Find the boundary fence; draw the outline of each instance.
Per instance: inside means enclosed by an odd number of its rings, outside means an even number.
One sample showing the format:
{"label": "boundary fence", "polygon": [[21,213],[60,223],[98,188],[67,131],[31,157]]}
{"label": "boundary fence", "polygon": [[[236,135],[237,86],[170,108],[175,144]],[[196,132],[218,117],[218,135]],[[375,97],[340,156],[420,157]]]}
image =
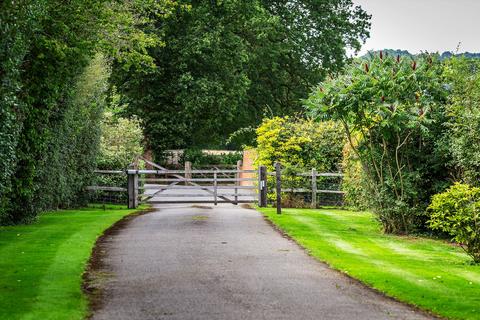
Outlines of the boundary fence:
{"label": "boundary fence", "polygon": [[[341,182],[336,184],[334,188],[323,188],[319,186],[318,179],[334,178],[342,180],[343,173],[323,173],[313,169],[309,172],[303,172],[286,175],[282,169],[280,163],[276,163],[274,171],[268,172],[266,166],[260,166],[258,170],[242,170],[241,161],[238,162],[236,168],[228,169],[223,169],[217,166],[210,169],[193,170],[190,163],[185,163],[185,170],[169,170],[148,160],[143,159],[152,169],[102,170],[95,171],[96,174],[107,175],[126,175],[126,187],[112,186],[88,186],[88,190],[93,191],[118,192],[127,194],[128,208],[137,208],[139,204],[146,203],[154,204],[169,203],[212,203],[216,205],[220,203],[256,203],[261,207],[267,207],[269,196],[269,185],[275,195],[274,205],[277,209],[277,213],[281,213],[282,205],[282,195],[289,194],[301,194],[310,196],[310,206],[315,209],[318,204],[318,195],[323,194],[343,195],[341,188]],[[284,185],[283,180],[293,177],[300,177],[300,186],[294,186]]]}

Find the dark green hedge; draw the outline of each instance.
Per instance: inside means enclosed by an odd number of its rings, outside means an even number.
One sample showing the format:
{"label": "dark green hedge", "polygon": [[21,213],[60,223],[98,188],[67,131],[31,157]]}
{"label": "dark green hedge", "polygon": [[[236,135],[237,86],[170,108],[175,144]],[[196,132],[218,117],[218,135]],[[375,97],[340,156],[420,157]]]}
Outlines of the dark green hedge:
{"label": "dark green hedge", "polygon": [[99,137],[99,121],[102,104],[102,79],[103,73],[94,69],[103,68],[100,57],[95,58],[95,45],[98,26],[91,22],[99,13],[99,1],[74,0],[65,5],[59,1],[5,1],[0,4],[0,224],[29,222],[42,210],[82,204],[84,186],[93,168]]}

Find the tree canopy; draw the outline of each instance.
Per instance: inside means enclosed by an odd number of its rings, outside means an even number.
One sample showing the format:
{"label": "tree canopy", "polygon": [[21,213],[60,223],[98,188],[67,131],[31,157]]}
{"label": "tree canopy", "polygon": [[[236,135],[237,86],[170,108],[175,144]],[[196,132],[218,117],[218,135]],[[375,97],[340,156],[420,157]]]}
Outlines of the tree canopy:
{"label": "tree canopy", "polygon": [[311,86],[319,82],[329,72],[339,71],[346,61],[345,48],[357,49],[368,34],[369,16],[349,0],[244,1],[240,0],[207,1],[185,0],[75,0],[20,0],[0,2],[0,224],[29,222],[42,210],[83,205],[85,201],[85,186],[89,183],[100,149],[101,125],[105,108],[117,94],[122,98],[118,105],[127,106],[122,115],[138,117],[148,144],[158,153],[167,148],[213,146],[224,145],[229,135],[241,128],[255,127],[265,115],[279,115],[301,111],[300,99],[306,97]]}
{"label": "tree canopy", "polygon": [[258,124],[264,116],[291,114],[301,111],[301,99],[306,98],[312,86],[322,80],[326,74],[339,71],[345,65],[347,48],[359,49],[362,42],[368,36],[369,16],[359,7],[354,7],[351,0],[320,1],[316,0],[289,1],[283,0],[257,0],[251,1],[230,0],[226,1],[180,1],[181,5],[171,16],[155,23],[156,31],[161,30],[165,44],[148,50],[154,60],[155,70],[145,73],[120,71],[116,73],[117,84],[125,94],[129,109],[127,113],[137,115],[143,120],[144,130],[149,147],[159,154],[165,149],[189,146],[209,147],[224,146],[229,135],[239,129]]}

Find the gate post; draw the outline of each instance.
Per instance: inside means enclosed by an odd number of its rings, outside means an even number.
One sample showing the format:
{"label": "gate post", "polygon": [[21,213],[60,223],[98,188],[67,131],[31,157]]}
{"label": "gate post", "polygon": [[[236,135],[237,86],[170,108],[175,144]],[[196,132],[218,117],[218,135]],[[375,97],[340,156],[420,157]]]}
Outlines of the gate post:
{"label": "gate post", "polygon": [[276,204],[277,214],[281,214],[281,164],[278,162],[275,163],[276,181]]}
{"label": "gate post", "polygon": [[[188,180],[192,179],[192,163],[190,161],[186,161],[185,164],[185,179]],[[185,181],[185,185],[189,185],[189,182]]]}
{"label": "gate post", "polygon": [[317,206],[317,172],[315,168],[312,168],[311,179],[312,194],[311,197],[312,197],[311,202],[311,206],[312,208],[316,208]]}
{"label": "gate post", "polygon": [[266,207],[267,205],[267,175],[266,168],[265,166],[261,166],[260,165],[258,174],[259,202],[259,207]]}
{"label": "gate post", "polygon": [[217,206],[217,202],[218,186],[217,173],[218,169],[215,168],[214,171],[214,205]]}
{"label": "gate post", "polygon": [[138,206],[138,176],[137,172],[132,173],[127,170],[127,181],[128,203],[128,208],[131,209],[136,209]]}
{"label": "gate post", "polygon": [[235,174],[235,180],[236,178],[235,185],[234,193],[235,195],[235,200],[234,204],[237,205],[238,205],[238,190],[237,186],[241,185],[240,179],[242,176],[240,172],[242,169],[243,160],[238,160],[237,163],[237,169],[236,167],[237,172]]}

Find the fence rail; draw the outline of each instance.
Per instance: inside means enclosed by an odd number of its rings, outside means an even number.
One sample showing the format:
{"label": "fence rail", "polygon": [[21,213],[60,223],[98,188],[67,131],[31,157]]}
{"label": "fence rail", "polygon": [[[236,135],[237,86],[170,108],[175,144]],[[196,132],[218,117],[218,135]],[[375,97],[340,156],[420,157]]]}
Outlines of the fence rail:
{"label": "fence rail", "polygon": [[90,191],[104,191],[121,192],[125,192],[128,190],[125,188],[120,187],[104,186],[88,186],[86,189]]}
{"label": "fence rail", "polygon": [[[317,174],[316,172],[316,177],[342,177],[345,175],[341,173],[332,173],[318,172]],[[312,172],[303,172],[299,173],[294,173],[291,175],[295,176],[299,176],[306,177],[312,176]],[[268,172],[267,175],[270,176],[276,176],[276,172]],[[281,171],[282,175],[284,171]]]}
{"label": "fence rail", "polygon": [[185,174],[204,174],[225,173],[255,173],[258,171],[254,170],[190,170],[135,170],[129,169],[128,171],[127,169],[127,174],[151,174],[162,175]]}
{"label": "fence rail", "polygon": [[222,182],[232,182],[251,181],[255,181],[258,179],[252,178],[216,178],[218,179],[210,178],[142,178],[138,180],[140,181],[147,182],[215,182],[213,181]]}
{"label": "fence rail", "polygon": [[282,192],[302,193],[308,193],[316,191],[318,193],[322,193],[341,194],[345,194],[345,192],[344,191],[336,190],[320,189],[316,189],[296,188],[282,188],[281,191]]}
{"label": "fence rail", "polygon": [[142,187],[138,187],[138,190],[196,190],[201,189],[206,191],[209,190],[214,191],[214,189],[233,189],[231,188],[240,189],[256,189],[256,187],[255,186],[251,186],[219,185],[214,186],[216,185],[210,186],[212,185],[204,186],[182,186],[172,185],[174,186],[166,185],[146,185]]}
{"label": "fence rail", "polygon": [[94,173],[101,174],[125,174],[127,173],[123,170],[95,170]]}

